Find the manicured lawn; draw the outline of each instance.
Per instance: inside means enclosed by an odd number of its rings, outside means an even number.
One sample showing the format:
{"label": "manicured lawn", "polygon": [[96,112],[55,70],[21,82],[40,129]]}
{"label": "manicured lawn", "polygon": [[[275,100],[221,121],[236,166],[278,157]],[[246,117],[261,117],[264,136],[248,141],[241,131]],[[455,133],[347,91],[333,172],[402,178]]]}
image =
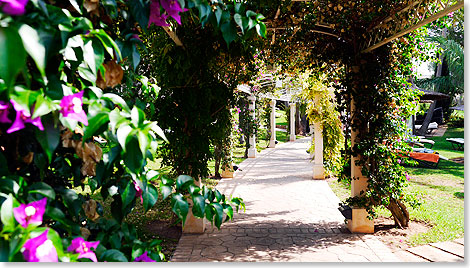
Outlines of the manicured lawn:
{"label": "manicured lawn", "polygon": [[[437,168],[432,169],[417,167],[408,167],[406,168],[411,177],[409,186],[406,190],[407,193],[412,194],[418,197],[423,204],[415,209],[409,209],[411,219],[429,223],[432,227],[428,232],[419,234],[408,238],[408,242],[412,245],[419,245],[433,242],[453,240],[464,236],[464,165],[451,161],[441,160]],[[456,158],[465,156],[463,151],[457,151],[453,149],[450,143],[444,139],[454,137],[463,137],[464,132],[464,128],[449,128],[446,132],[443,137],[430,137],[436,142],[432,149],[437,151],[442,155],[450,159]],[[350,196],[350,186],[330,178],[329,185],[336,194],[342,200]],[[390,217],[388,210],[382,209],[377,211],[380,216]]]}

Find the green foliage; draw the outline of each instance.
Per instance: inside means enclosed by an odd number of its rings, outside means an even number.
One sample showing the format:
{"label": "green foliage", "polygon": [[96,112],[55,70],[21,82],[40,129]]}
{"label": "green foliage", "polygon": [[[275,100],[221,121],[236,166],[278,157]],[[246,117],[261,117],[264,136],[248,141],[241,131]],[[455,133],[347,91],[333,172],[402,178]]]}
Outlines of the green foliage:
{"label": "green foliage", "polygon": [[[328,89],[322,82],[313,79],[309,79],[308,86],[304,88],[302,93],[304,99],[307,103],[307,112],[306,112],[310,122],[319,123],[323,134],[323,153],[325,169],[329,175],[337,175],[341,169],[342,165],[341,158],[341,151],[344,150],[344,137],[339,113]],[[313,139],[312,144],[308,151],[314,152],[315,148],[315,143]]]}

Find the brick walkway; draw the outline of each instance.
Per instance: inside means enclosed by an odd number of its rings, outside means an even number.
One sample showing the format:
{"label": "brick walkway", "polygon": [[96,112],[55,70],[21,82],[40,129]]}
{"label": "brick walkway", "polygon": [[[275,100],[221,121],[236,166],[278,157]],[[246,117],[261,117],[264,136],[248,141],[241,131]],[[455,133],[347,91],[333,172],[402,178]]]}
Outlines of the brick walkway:
{"label": "brick walkway", "polygon": [[312,180],[312,164],[306,151],[310,137],[278,145],[276,149],[265,149],[254,159],[247,159],[240,166],[233,179],[222,179],[216,188],[227,195],[242,197],[246,205],[246,212],[235,214],[234,221],[223,224],[221,230],[209,227],[206,233],[198,235],[183,234],[171,261],[178,262],[246,261],[269,262],[273,261],[314,262],[387,262],[399,260],[386,246],[372,235],[350,234],[344,223],[344,218],[337,209],[339,200],[331,190],[326,181]]}

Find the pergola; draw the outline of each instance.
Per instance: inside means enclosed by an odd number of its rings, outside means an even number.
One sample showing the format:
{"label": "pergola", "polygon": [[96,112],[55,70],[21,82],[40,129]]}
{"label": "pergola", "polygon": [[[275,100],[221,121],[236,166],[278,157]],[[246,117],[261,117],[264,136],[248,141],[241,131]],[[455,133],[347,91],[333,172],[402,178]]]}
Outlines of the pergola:
{"label": "pergola", "polygon": [[[363,54],[368,53],[423,26],[463,7],[464,0],[452,0],[448,1],[440,0],[408,0],[393,8],[384,16],[376,18],[370,22],[362,39],[367,41],[361,42],[358,53]],[[373,220],[368,219],[368,212],[362,208],[352,208],[352,219],[348,219],[348,228],[353,233],[374,233],[374,228]],[[278,35],[287,30],[295,32],[300,30],[297,25],[286,23],[282,19],[281,9],[278,8],[274,17],[266,19],[267,31],[271,32],[271,44],[275,43]],[[351,157],[351,177],[358,178],[351,181],[351,197],[359,196],[367,189],[368,178],[362,174],[360,166],[355,163],[361,156]],[[319,124],[315,123],[314,127],[315,137],[315,148],[314,179],[324,179],[323,168],[323,139]],[[328,17],[322,17],[310,30],[311,33],[325,35],[339,39],[343,38],[335,30],[335,26],[328,23]],[[272,100],[271,105],[272,109],[271,120],[272,133],[275,133],[275,99],[292,101],[287,90],[278,96],[266,94],[261,96]],[[238,90],[249,93],[250,109],[255,110],[255,99],[247,85],[241,85]],[[255,136],[250,137],[249,157],[256,157]],[[308,3],[318,7],[321,1],[309,0],[290,0],[296,3]],[[183,45],[174,32],[166,29],[168,33],[177,45]],[[343,5],[350,2],[329,3],[333,9],[341,11]],[[351,130],[351,137],[352,147],[356,143],[359,130]],[[269,86],[275,86],[276,82],[267,78],[262,85]],[[351,104],[351,114],[354,118],[356,104],[353,98]],[[272,135],[269,147],[275,147],[275,135]],[[291,140],[295,139],[295,134],[291,134]],[[295,121],[291,119],[291,124]]]}

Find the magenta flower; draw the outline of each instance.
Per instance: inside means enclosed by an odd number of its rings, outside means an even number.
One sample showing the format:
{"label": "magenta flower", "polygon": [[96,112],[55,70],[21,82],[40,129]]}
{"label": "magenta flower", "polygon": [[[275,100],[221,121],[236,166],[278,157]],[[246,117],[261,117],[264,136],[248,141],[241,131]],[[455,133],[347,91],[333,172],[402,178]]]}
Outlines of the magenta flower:
{"label": "magenta flower", "polygon": [[47,236],[49,229],[46,229],[43,233],[36,237],[31,239],[27,240],[23,246],[24,252],[23,250],[23,255],[24,259],[28,262],[58,262],[58,257],[57,252],[51,240],[48,239]]}
{"label": "magenta flower", "polygon": [[152,259],[147,255],[149,253],[146,251],[141,255],[139,256],[134,259],[134,262],[156,262],[156,261]]}
{"label": "magenta flower", "polygon": [[157,26],[162,26],[162,27],[166,26],[170,26],[166,21],[168,15],[164,14],[161,13],[159,0],[152,0],[150,4],[150,13],[148,25],[148,29],[150,27],[152,23],[156,25]]}
{"label": "magenta flower", "polygon": [[45,210],[47,202],[47,198],[43,198],[43,199],[26,204],[21,204],[18,208],[13,208],[13,212],[14,216],[17,221],[22,227],[27,228],[30,223],[36,225],[42,224],[43,217]]}
{"label": "magenta flower", "polygon": [[65,95],[62,99],[60,103],[61,110],[60,111],[63,116],[66,117],[76,120],[83,123],[83,124],[87,126],[88,124],[87,116],[84,111],[82,107],[83,105],[83,91],[70,95],[66,96]]}
{"label": "magenta flower", "polygon": [[28,1],[29,0],[0,0],[0,6],[2,7],[2,11],[7,14],[12,15],[23,15],[25,12],[25,6],[27,5]]}
{"label": "magenta flower", "polygon": [[407,174],[409,173],[405,173],[407,181],[408,180],[409,181],[411,177]]}
{"label": "magenta flower", "polygon": [[165,9],[169,16],[173,17],[178,23],[179,24],[181,25],[181,21],[180,12],[184,12],[188,10],[189,9],[185,9],[183,10],[177,0],[161,0],[161,4],[164,9]]}
{"label": "magenta flower", "polygon": [[92,260],[93,262],[97,262],[96,254],[92,251],[91,252],[91,248],[92,248],[96,249],[100,242],[98,241],[93,242],[89,242],[85,241],[82,237],[78,237],[74,239],[73,239],[70,246],[67,249],[68,251],[76,253],[80,253],[79,254],[78,258],[88,258]]}
{"label": "magenta flower", "polygon": [[11,123],[11,121],[8,117],[8,114],[9,104],[2,101],[0,101],[0,123]]}
{"label": "magenta flower", "polygon": [[44,130],[44,128],[40,119],[40,117],[36,117],[35,119],[31,119],[31,114],[30,112],[26,110],[13,100],[10,100],[11,103],[16,111],[16,116],[15,120],[12,125],[7,131],[7,133],[11,133],[22,129],[25,127],[25,123],[30,123],[34,125],[40,129],[40,130]]}
{"label": "magenta flower", "polygon": [[399,159],[397,160],[398,164],[401,164],[401,159]]}
{"label": "magenta flower", "polygon": [[448,17],[452,18],[454,14],[454,12],[450,12],[448,15]]}
{"label": "magenta flower", "polygon": [[133,181],[133,182],[136,192],[135,196],[138,197],[140,197],[141,201],[142,205],[143,203],[143,196],[142,198],[143,193],[142,189],[140,187],[136,182],[137,181]]}

